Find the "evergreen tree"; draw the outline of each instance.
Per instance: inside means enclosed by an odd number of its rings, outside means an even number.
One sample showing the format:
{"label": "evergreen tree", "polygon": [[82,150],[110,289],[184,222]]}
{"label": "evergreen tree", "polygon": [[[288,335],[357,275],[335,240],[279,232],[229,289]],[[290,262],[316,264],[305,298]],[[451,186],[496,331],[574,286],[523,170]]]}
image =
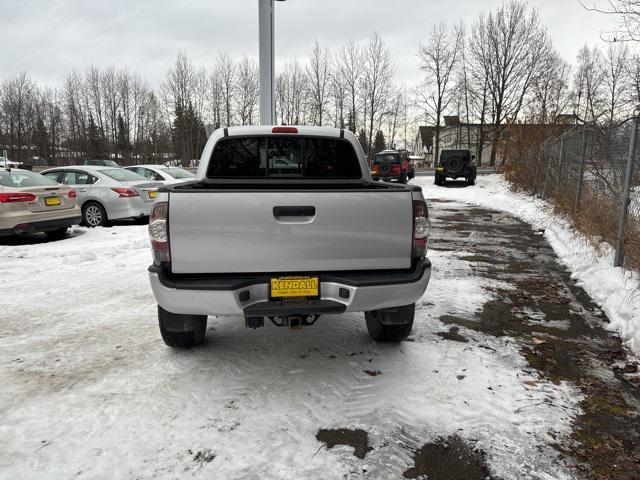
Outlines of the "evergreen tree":
{"label": "evergreen tree", "polygon": [[116,156],[117,159],[118,152],[123,159],[129,157],[131,150],[131,145],[129,139],[129,134],[128,130],[125,125],[122,115],[118,113],[117,126]]}
{"label": "evergreen tree", "polygon": [[88,159],[97,159],[104,158],[106,155],[105,141],[104,136],[95,122],[92,115],[90,115],[88,123],[86,136],[88,141],[86,151]]}
{"label": "evergreen tree", "polygon": [[49,133],[41,116],[39,114],[37,117],[32,136],[32,141],[36,148],[37,155],[45,160],[49,166],[50,158],[50,152]]}
{"label": "evergreen tree", "polygon": [[367,156],[368,158],[368,142],[365,130],[361,129],[358,136],[358,140],[364,151],[366,157]]}
{"label": "evergreen tree", "polygon": [[386,149],[386,143],[384,135],[382,131],[378,130],[375,137],[373,148],[374,152],[372,153],[376,153]]}
{"label": "evergreen tree", "polygon": [[172,128],[172,141],[175,154],[186,163],[195,158],[199,157],[202,150],[206,142],[206,134],[203,121],[198,115],[190,101],[185,108],[177,104],[174,111],[175,116]]}

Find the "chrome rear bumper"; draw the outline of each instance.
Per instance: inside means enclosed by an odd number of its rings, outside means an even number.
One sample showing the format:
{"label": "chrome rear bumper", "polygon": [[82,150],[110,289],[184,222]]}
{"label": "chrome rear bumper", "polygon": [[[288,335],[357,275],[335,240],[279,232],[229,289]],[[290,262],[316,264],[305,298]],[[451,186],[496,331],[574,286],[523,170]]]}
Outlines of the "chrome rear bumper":
{"label": "chrome rear bumper", "polygon": [[[173,313],[204,315],[249,315],[258,304],[270,311],[277,312],[277,302],[269,302],[269,290],[268,275],[193,276],[189,275],[181,275],[173,276],[164,272],[160,268],[152,266],[148,271],[153,292],[159,305],[166,310]],[[401,271],[342,272],[319,273],[321,299],[316,302],[318,312],[314,312],[314,300],[304,303],[305,312],[322,313],[327,303],[343,305],[345,312],[361,312],[395,307],[414,303],[424,294],[431,274],[431,265],[428,259],[421,259],[411,270]],[[290,311],[292,306],[288,305],[284,310]]]}

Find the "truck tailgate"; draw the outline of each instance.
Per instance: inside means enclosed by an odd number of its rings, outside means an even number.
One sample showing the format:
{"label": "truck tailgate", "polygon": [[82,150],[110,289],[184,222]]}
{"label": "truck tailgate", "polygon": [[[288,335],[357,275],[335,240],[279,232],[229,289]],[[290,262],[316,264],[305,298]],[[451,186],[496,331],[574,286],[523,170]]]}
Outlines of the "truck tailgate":
{"label": "truck tailgate", "polygon": [[172,268],[173,273],[287,272],[326,271],[409,268],[411,264],[412,212],[411,193],[405,190],[328,190],[324,191],[301,191],[209,192],[187,191],[170,194],[169,222]]}

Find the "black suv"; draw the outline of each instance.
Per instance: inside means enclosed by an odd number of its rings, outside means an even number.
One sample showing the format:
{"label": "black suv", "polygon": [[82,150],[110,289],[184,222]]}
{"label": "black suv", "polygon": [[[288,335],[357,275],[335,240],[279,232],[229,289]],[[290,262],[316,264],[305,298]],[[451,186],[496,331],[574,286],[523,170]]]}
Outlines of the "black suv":
{"label": "black suv", "polygon": [[440,186],[445,183],[446,178],[465,178],[468,185],[474,185],[477,173],[476,166],[472,163],[476,156],[470,154],[470,150],[443,150],[440,154],[440,159],[435,171],[435,184]]}
{"label": "black suv", "polygon": [[410,179],[414,178],[415,174],[414,170],[409,160],[408,152],[405,150],[385,150],[375,154],[371,167],[371,175],[374,180],[396,180],[401,183],[405,183]]}

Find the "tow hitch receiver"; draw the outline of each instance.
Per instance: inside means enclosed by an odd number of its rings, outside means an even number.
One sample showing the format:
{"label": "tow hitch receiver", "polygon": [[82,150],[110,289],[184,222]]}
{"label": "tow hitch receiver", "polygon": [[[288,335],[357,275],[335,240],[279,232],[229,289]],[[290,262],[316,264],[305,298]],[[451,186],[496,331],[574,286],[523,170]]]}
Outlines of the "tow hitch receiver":
{"label": "tow hitch receiver", "polygon": [[281,327],[285,327],[287,326],[291,329],[300,329],[304,326],[309,326],[314,324],[321,315],[291,315],[279,317],[275,316],[268,316],[269,320],[276,326]]}
{"label": "tow hitch receiver", "polygon": [[293,316],[289,317],[289,328],[292,329],[301,329],[302,327],[302,317],[298,316]]}

